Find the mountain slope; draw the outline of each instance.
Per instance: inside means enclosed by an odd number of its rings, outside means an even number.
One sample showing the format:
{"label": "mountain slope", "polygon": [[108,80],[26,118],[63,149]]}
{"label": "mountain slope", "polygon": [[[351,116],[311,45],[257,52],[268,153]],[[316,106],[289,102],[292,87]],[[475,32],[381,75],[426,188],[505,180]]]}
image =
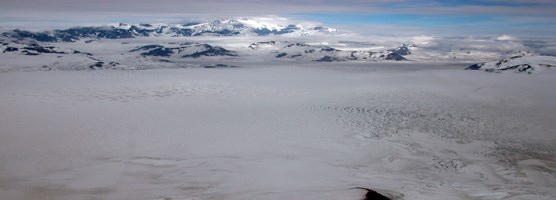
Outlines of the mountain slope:
{"label": "mountain slope", "polygon": [[140,55],[144,56],[167,57],[190,58],[197,58],[207,56],[238,56],[237,53],[218,46],[214,46],[204,43],[203,44],[199,43],[185,42],[187,43],[175,44],[168,44],[167,46],[159,45],[147,45],[135,48],[129,52],[141,52]]}
{"label": "mountain slope", "polygon": [[301,42],[286,42],[269,41],[263,42],[252,43],[249,47],[250,49],[260,51],[269,51],[275,58],[302,61],[330,62],[351,61],[371,61],[390,60],[399,61],[408,60],[403,56],[411,54],[410,45],[405,45],[405,44],[398,48],[380,51],[362,51],[342,50],[325,45],[314,45]]}
{"label": "mountain slope", "polygon": [[467,70],[483,70],[489,72],[500,72],[507,71],[531,73],[537,72],[551,68],[556,67],[556,57],[550,56],[541,56],[526,52],[520,52],[510,57],[500,60],[476,64],[468,67]]}

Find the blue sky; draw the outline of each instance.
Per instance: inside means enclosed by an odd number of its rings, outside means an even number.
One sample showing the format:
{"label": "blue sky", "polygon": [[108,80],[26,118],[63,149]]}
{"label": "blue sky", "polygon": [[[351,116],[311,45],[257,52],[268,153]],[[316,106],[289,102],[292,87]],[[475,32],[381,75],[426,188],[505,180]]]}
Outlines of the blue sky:
{"label": "blue sky", "polygon": [[[555,35],[556,27],[556,23],[552,19],[540,18],[530,18],[524,17],[520,20],[515,17],[500,16],[487,14],[475,15],[455,15],[433,14],[397,14],[381,13],[377,14],[361,13],[301,13],[291,15],[292,18],[300,18],[308,20],[322,22],[326,24],[340,26],[367,27],[371,28],[385,26],[393,27],[410,28],[410,27],[417,28],[424,34],[429,33],[434,33],[442,35],[459,35],[458,33],[466,33],[461,35],[487,35],[506,34],[523,35],[532,34],[536,36],[550,36]],[[394,35],[397,32],[393,31]],[[440,32],[439,31],[445,32],[445,34]]]}
{"label": "blue sky", "polygon": [[478,16],[453,16],[437,15],[415,14],[390,14],[386,13],[380,14],[354,13],[301,13],[292,15],[292,17],[297,18],[297,17],[317,21],[319,21],[330,24],[379,24],[402,25],[406,25],[437,26],[466,25],[484,23],[489,23],[495,20],[495,16],[482,15]]}
{"label": "blue sky", "polygon": [[368,3],[357,4],[362,7],[369,7],[369,12],[362,9],[357,9],[350,12],[324,12],[302,13],[293,14],[292,17],[324,22],[328,24],[360,26],[366,28],[373,32],[372,27],[411,28],[418,32],[448,35],[487,35],[504,34],[542,36],[552,36],[556,29],[556,1],[542,0],[532,1],[518,0],[493,0],[489,1],[481,0],[460,1],[456,0],[446,0],[442,1],[432,0],[425,1],[405,0],[398,1],[387,1]]}
{"label": "blue sky", "polygon": [[27,24],[43,25],[72,24],[142,21],[148,22],[159,21],[174,21],[186,19],[206,19],[245,16],[256,16],[267,15],[284,16],[295,19],[317,21],[331,26],[348,27],[386,34],[400,34],[410,32],[429,34],[460,35],[492,35],[499,34],[522,35],[549,36],[556,32],[556,0],[469,0],[465,1],[453,0],[290,0],[245,0],[239,1],[217,0],[161,0],[155,1],[147,0],[35,0],[0,0],[0,25]]}

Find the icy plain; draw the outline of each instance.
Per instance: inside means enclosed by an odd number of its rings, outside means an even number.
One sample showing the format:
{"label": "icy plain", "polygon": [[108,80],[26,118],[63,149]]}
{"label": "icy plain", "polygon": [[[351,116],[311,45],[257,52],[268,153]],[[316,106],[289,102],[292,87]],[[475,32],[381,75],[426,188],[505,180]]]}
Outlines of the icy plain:
{"label": "icy plain", "polygon": [[362,187],[372,188],[394,199],[513,199],[556,199],[556,72],[550,71],[533,75],[509,73],[496,74],[461,70],[463,66],[380,66],[376,64],[333,64],[291,66],[251,66],[223,69],[178,69],[23,72],[0,73],[0,199],[126,199],[202,199],[206,200],[285,199],[363,199],[364,191],[349,188]]}

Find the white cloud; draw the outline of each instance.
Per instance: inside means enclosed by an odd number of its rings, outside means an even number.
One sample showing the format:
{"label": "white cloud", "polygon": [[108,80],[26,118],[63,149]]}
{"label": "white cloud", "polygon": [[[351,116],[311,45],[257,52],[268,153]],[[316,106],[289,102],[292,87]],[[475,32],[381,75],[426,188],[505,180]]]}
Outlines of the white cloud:
{"label": "white cloud", "polygon": [[501,35],[497,37],[496,36],[496,40],[501,41],[515,41],[519,39],[513,36],[507,35]]}
{"label": "white cloud", "polygon": [[426,47],[435,45],[435,43],[433,41],[435,40],[434,37],[428,36],[416,36],[411,39],[412,43],[420,47]]}

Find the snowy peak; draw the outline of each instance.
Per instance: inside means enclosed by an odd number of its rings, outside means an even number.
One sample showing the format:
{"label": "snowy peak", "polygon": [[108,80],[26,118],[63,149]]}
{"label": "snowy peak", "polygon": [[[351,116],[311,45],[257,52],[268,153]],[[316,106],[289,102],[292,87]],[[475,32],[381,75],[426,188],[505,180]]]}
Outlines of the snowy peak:
{"label": "snowy peak", "polygon": [[513,59],[522,57],[527,56],[539,56],[536,54],[531,52],[525,51],[519,51],[515,52],[513,51],[509,51],[511,52],[506,52],[506,56],[505,56],[507,60],[509,59]]}
{"label": "snowy peak", "polygon": [[280,30],[281,30],[292,24],[285,18],[241,18],[237,20],[237,21],[249,27],[259,29]]}
{"label": "snowy peak", "polygon": [[222,19],[204,23],[197,23],[189,25],[185,25],[180,28],[186,29],[191,31],[193,36],[208,35],[251,35],[288,35],[286,34],[295,35],[310,35],[319,33],[323,34],[336,32],[335,29],[330,28],[319,25],[307,25],[297,24],[285,18],[240,18],[236,19]]}

